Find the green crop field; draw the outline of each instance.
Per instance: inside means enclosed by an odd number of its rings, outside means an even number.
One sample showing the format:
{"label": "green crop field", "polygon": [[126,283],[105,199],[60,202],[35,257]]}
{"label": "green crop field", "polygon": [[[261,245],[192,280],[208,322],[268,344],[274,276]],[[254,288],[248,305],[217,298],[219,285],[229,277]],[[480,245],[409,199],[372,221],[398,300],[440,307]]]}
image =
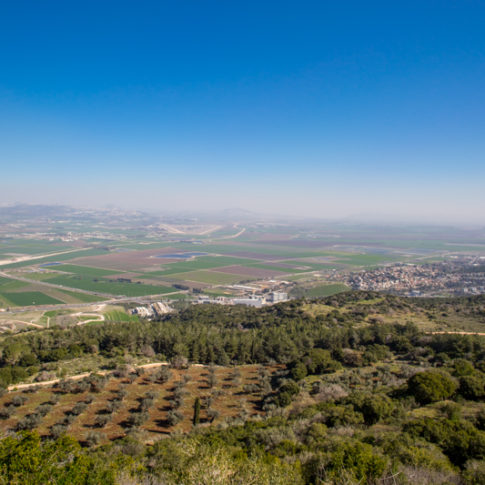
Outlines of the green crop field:
{"label": "green crop field", "polygon": [[[5,306],[14,304],[24,306],[42,304],[67,303],[75,301],[80,302],[92,302],[99,301],[100,297],[74,292],[57,290],[50,287],[43,287],[36,283],[30,283],[2,277],[0,277],[0,302]],[[44,280],[46,276],[52,278],[53,274],[42,274]],[[32,294],[37,295],[37,298],[31,298]],[[38,275],[36,272],[32,275]],[[32,276],[30,273],[28,276]],[[23,291],[24,287],[26,291]]]}
{"label": "green crop field", "polygon": [[119,310],[114,310],[104,313],[104,316],[106,321],[117,322],[138,322],[139,320],[138,316],[134,315],[130,315],[123,311]]}
{"label": "green crop field", "polygon": [[49,283],[60,285],[70,288],[76,288],[85,290],[113,295],[135,296],[139,296],[168,293],[176,290],[170,287],[164,286],[158,286],[135,283],[131,283],[96,279],[85,278],[80,276],[57,276],[48,280]]}
{"label": "green crop field", "polygon": [[35,281],[42,281],[50,278],[54,275],[51,273],[46,271],[38,272],[23,272],[17,271],[19,272],[10,272],[11,275],[20,277]]}
{"label": "green crop field", "polygon": [[92,295],[84,293],[73,292],[65,290],[59,290],[59,292],[68,296],[69,297],[77,299],[79,302],[86,303],[96,302],[101,300],[104,298],[94,295]]}
{"label": "green crop field", "polygon": [[0,292],[14,292],[26,287],[29,286],[29,283],[13,279],[5,278],[0,278]]}
{"label": "green crop field", "polygon": [[33,291],[31,292],[7,293],[2,293],[2,296],[13,304],[18,306],[41,305],[58,304],[62,304],[63,302],[59,300],[53,298],[40,292]]}
{"label": "green crop field", "polygon": [[8,253],[17,254],[32,255],[72,249],[72,246],[61,244],[54,244],[46,241],[40,240],[10,239],[0,242],[0,253],[5,254],[10,254]]}
{"label": "green crop field", "polygon": [[230,284],[248,280],[255,279],[245,275],[238,275],[212,271],[208,271],[200,270],[201,271],[188,272],[172,275],[171,274],[171,278],[176,278],[176,279],[212,284]]}
{"label": "green crop field", "polygon": [[349,291],[349,287],[343,284],[337,284],[329,284],[316,286],[305,290],[305,296],[312,298],[323,297],[329,296],[346,291]]}
{"label": "green crop field", "polygon": [[41,258],[28,261],[23,261],[2,266],[2,270],[5,269],[37,265],[51,262],[68,261],[77,258],[82,257],[102,255],[109,254],[109,252],[103,249],[90,249],[86,250],[82,250],[70,252],[53,256],[48,256]]}
{"label": "green crop field", "polygon": [[50,267],[49,269],[57,271],[79,275],[88,278],[94,278],[108,276],[121,273],[120,271],[108,270],[101,268],[92,267],[86,266],[82,266],[67,264],[63,264]]}

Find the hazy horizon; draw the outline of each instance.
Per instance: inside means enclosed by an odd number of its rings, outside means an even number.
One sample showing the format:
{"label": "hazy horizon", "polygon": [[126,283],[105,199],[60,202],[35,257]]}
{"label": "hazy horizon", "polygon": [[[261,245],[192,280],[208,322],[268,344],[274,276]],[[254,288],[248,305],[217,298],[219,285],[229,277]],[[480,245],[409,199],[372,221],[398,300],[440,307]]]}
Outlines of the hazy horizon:
{"label": "hazy horizon", "polygon": [[330,219],[350,218],[400,222],[485,224],[485,89],[485,33],[482,25],[485,9],[480,3],[408,2],[402,6],[393,4],[346,2],[337,5],[318,2],[253,2],[223,4],[218,2],[187,2],[180,6],[163,2],[83,2],[82,8],[59,0],[41,4],[20,1],[2,6],[0,37],[0,158],[2,186],[0,204],[62,204],[78,207],[116,207],[164,212],[211,211],[238,208],[259,213]]}

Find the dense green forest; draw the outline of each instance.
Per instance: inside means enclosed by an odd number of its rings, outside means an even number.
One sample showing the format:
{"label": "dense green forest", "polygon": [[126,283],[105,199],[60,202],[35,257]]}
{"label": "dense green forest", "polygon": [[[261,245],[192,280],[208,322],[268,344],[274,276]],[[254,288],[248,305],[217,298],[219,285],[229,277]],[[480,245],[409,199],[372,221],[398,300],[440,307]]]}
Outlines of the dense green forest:
{"label": "dense green forest", "polygon": [[360,483],[485,484],[485,338],[478,335],[430,334],[402,318],[403,313],[419,312],[433,318],[453,314],[485,326],[485,298],[411,299],[360,292],[348,292],[315,301],[298,300],[260,309],[203,305],[193,306],[155,322],[122,322],[35,331],[3,337],[0,343],[0,379],[3,386],[22,381],[70,360],[102,354],[116,370],[127,355],[143,355],[152,359],[233,366],[241,364],[281,364],[281,370],[270,377],[261,372],[261,379],[254,384],[261,396],[260,405],[265,414],[256,419],[241,419],[212,426],[199,426],[200,403],[194,406],[193,430],[189,433],[175,433],[149,444],[142,441],[135,425],[124,438],[100,446],[96,440],[80,443],[67,435],[40,437],[33,426],[7,432],[0,441],[0,483],[241,484],[354,484]]}

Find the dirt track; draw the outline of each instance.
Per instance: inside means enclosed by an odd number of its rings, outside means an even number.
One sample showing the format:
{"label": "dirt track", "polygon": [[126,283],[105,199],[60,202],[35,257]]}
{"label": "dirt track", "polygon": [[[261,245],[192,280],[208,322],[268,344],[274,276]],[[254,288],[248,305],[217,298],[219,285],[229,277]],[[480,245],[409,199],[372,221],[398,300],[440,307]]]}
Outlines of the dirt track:
{"label": "dirt track", "polygon": [[[8,386],[8,391],[19,390],[32,387],[41,386],[49,386],[57,383],[63,380],[79,380],[84,378],[92,374],[92,372],[86,372],[73,376],[68,376],[64,378],[58,378],[46,381],[20,384],[16,384]],[[165,365],[169,365],[169,362],[158,362],[156,363],[145,364],[134,367],[136,368],[149,369],[159,367]],[[93,373],[100,375],[106,375],[113,371],[98,371]],[[191,364],[192,367],[203,367],[203,364]]]}
{"label": "dirt track", "polygon": [[476,332],[458,331],[435,331],[431,332],[425,332],[429,334],[435,334],[433,335],[440,334],[448,334],[467,335],[472,335],[485,336],[485,332]]}

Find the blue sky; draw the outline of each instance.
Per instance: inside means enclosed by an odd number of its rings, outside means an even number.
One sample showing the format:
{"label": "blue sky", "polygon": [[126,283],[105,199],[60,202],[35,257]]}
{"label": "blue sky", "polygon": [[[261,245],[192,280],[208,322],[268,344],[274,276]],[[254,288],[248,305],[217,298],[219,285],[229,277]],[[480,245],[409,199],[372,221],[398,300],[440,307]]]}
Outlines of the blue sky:
{"label": "blue sky", "polygon": [[485,222],[485,17],[485,3],[467,1],[347,2],[127,1],[20,1],[0,3],[0,204],[19,202],[65,203],[84,206],[112,205],[168,211],[238,207],[261,211],[330,218],[357,215],[409,219]]}

